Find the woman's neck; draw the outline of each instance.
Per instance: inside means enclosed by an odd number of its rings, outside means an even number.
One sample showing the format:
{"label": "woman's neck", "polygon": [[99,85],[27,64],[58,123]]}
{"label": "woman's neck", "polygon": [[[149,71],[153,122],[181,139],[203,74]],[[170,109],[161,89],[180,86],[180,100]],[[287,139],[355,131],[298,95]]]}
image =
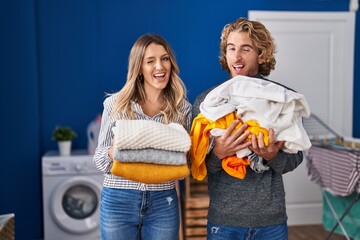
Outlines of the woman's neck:
{"label": "woman's neck", "polygon": [[150,95],[146,97],[145,101],[141,102],[140,104],[144,113],[149,116],[152,117],[153,117],[159,113],[160,113],[163,108],[165,102],[161,94],[157,95]]}

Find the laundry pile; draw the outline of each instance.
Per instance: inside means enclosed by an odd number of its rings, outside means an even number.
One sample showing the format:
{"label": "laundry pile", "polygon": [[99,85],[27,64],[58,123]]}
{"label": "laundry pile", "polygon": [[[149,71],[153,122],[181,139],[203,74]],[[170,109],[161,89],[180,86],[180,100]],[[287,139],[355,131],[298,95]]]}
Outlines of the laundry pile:
{"label": "laundry pile", "polygon": [[[231,123],[236,118],[240,119],[241,123],[247,123],[251,128],[251,125],[255,126],[252,131],[248,129],[249,131],[257,136],[262,131],[266,145],[267,141],[267,130],[271,128],[274,129],[276,141],[286,141],[282,150],[289,153],[295,153],[303,150],[307,150],[311,147],[311,143],[302,124],[302,117],[310,117],[310,110],[307,102],[304,96],[273,82],[262,79],[254,78],[243,76],[237,76],[220,85],[208,93],[204,100],[200,105],[200,113],[194,120],[190,134],[192,142],[191,152],[192,166],[192,174],[195,179],[199,180],[203,180],[206,175],[205,155],[212,149],[211,139],[215,136],[220,136]],[[252,154],[250,150],[244,149],[237,153],[233,160],[226,159],[226,167],[223,160],[223,167],[225,171],[232,172],[232,176],[244,179],[246,172],[246,167],[249,163],[246,159],[250,161],[250,166],[255,171],[265,171],[267,166],[259,165],[262,160]],[[234,168],[230,171],[227,169],[228,167]],[[239,159],[243,160],[239,165]]]}
{"label": "laundry pile", "polygon": [[189,171],[187,163],[187,153],[190,149],[191,141],[188,133],[182,125],[175,123],[165,124],[148,120],[117,120],[115,125],[112,130],[114,134],[114,162],[111,170],[112,174],[132,180],[149,184],[159,183],[183,178],[189,175]]}

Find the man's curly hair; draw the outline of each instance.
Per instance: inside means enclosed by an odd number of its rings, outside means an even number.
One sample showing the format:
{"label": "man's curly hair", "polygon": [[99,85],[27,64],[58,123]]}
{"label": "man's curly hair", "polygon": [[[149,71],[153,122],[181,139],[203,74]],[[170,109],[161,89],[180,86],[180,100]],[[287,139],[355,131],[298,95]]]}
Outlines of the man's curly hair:
{"label": "man's curly hair", "polygon": [[227,41],[228,37],[231,32],[247,32],[249,36],[252,40],[254,44],[258,49],[260,58],[264,60],[264,63],[260,64],[259,69],[259,73],[264,76],[268,76],[273,69],[274,71],[276,62],[274,54],[276,53],[276,46],[274,40],[269,32],[263,24],[257,21],[251,21],[244,18],[239,18],[233,22],[225,25],[222,31],[221,37],[219,61],[221,65],[223,70],[230,72],[230,70],[228,67],[226,59],[226,53]]}

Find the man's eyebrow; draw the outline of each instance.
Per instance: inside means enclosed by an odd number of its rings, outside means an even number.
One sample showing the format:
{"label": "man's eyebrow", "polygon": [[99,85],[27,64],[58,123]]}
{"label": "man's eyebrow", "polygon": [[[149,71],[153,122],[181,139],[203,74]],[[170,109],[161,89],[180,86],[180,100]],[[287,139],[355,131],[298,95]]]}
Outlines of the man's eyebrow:
{"label": "man's eyebrow", "polygon": [[247,44],[245,44],[240,47],[247,47],[254,48],[253,45]]}
{"label": "man's eyebrow", "polygon": [[[254,47],[250,44],[244,44],[240,46],[241,48],[245,47],[249,47],[253,49]],[[236,45],[232,43],[228,43],[226,46],[226,47],[230,46],[234,46]]]}

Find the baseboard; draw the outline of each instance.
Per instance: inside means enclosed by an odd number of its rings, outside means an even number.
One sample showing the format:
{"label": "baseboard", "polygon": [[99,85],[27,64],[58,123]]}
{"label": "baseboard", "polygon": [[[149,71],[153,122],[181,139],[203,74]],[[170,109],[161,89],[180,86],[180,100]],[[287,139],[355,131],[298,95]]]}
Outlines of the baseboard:
{"label": "baseboard", "polygon": [[287,204],[288,226],[298,225],[322,224],[322,204],[321,202],[319,203],[297,204]]}

